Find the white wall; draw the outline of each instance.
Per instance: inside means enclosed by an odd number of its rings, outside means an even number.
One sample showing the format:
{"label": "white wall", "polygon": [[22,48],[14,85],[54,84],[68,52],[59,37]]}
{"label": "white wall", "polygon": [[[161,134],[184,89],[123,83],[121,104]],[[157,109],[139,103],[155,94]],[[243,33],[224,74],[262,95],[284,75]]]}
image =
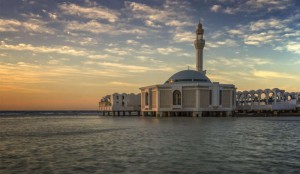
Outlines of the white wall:
{"label": "white wall", "polygon": [[129,111],[140,110],[141,106],[141,98],[140,94],[132,94],[134,93],[128,94],[124,93],[120,94],[119,93],[115,93],[110,95],[110,100],[111,104],[110,108],[108,107],[99,107],[99,110],[103,110],[120,111]]}

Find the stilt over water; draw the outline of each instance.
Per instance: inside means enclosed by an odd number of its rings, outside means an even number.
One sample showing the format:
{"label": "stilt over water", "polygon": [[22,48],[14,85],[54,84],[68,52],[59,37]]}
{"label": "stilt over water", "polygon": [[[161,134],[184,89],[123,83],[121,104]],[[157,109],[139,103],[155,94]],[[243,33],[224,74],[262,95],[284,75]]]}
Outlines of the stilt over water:
{"label": "stilt over water", "polygon": [[139,111],[99,111],[99,115],[102,116],[140,116],[141,114],[141,112]]}
{"label": "stilt over water", "polygon": [[229,111],[225,112],[202,112],[196,111],[198,112],[193,112],[189,111],[185,112],[173,111],[175,112],[164,111],[166,112],[158,111],[160,112],[153,111],[149,112],[147,111],[143,111],[142,113],[141,111],[141,116],[150,117],[226,117],[224,116],[229,117],[233,116],[233,112]]}

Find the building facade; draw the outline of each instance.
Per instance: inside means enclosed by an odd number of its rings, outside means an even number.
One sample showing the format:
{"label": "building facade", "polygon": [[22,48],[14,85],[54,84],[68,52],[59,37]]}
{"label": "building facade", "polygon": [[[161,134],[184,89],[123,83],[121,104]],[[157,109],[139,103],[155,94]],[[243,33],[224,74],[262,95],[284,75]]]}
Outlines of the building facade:
{"label": "building facade", "polygon": [[246,91],[241,91],[237,92],[236,98],[237,100],[237,110],[240,111],[255,112],[276,111],[283,111],[300,110],[300,92],[288,92],[284,90],[276,88],[272,88],[274,89],[262,89]]}
{"label": "building facade", "polygon": [[139,88],[141,91],[141,107],[142,115],[169,116],[193,116],[216,115],[232,115],[232,113],[235,109],[236,105],[235,103],[236,89],[233,84],[221,84],[218,82],[213,82],[206,76],[206,72],[203,68],[203,50],[205,45],[205,41],[203,38],[204,30],[201,23],[199,23],[196,30],[196,38],[194,42],[196,53],[196,70],[184,70],[176,73],[167,80],[164,84],[154,85]]}
{"label": "building facade", "polygon": [[113,93],[115,94],[108,95],[102,98],[99,103],[99,111],[140,111],[141,105],[141,98],[140,94],[132,94],[134,93],[129,94],[123,93],[121,94],[117,93]]}

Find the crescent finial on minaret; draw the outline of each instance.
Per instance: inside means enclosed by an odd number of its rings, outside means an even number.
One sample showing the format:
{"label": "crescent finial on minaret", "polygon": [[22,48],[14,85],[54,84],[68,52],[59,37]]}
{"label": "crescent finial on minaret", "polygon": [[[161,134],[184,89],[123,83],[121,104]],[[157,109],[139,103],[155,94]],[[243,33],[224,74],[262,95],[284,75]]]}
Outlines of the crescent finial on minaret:
{"label": "crescent finial on minaret", "polygon": [[201,23],[199,19],[198,28],[202,28],[202,24]]}

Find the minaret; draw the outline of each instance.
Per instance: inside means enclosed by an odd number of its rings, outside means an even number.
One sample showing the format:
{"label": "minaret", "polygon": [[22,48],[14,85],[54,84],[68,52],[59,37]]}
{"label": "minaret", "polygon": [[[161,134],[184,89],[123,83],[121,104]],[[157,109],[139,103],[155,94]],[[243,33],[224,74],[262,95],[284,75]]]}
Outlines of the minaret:
{"label": "minaret", "polygon": [[205,45],[205,40],[203,39],[204,29],[202,28],[202,24],[199,22],[198,26],[196,30],[196,41],[195,39],[194,43],[196,50],[196,70],[200,72],[205,74],[207,72],[203,70],[203,49]]}

